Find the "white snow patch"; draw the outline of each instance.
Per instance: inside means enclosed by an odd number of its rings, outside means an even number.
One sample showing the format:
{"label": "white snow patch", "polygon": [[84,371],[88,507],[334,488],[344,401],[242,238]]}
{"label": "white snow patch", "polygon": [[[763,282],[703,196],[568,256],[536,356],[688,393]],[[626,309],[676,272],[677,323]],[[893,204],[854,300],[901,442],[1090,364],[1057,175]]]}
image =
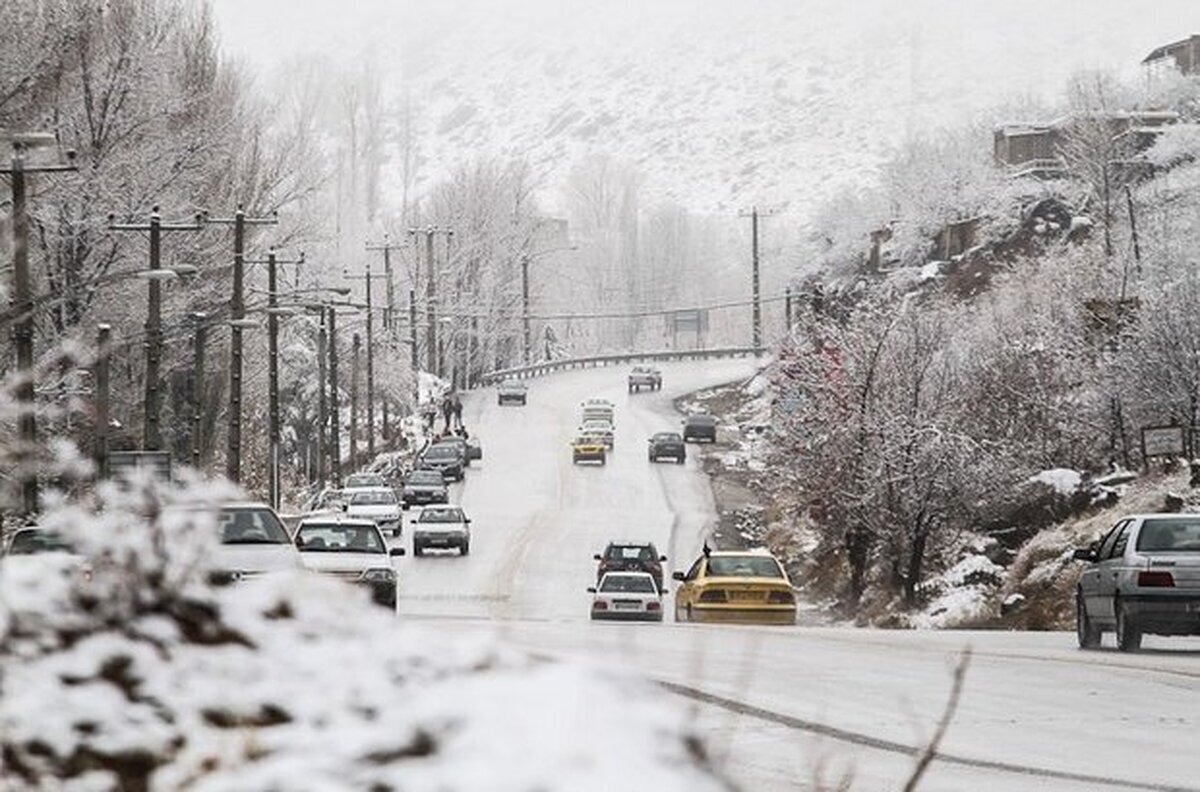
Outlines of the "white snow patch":
{"label": "white snow patch", "polygon": [[1040,483],[1048,486],[1060,495],[1067,496],[1072,495],[1078,491],[1082,482],[1082,476],[1076,471],[1063,468],[1056,468],[1043,471],[1028,479],[1028,483]]}

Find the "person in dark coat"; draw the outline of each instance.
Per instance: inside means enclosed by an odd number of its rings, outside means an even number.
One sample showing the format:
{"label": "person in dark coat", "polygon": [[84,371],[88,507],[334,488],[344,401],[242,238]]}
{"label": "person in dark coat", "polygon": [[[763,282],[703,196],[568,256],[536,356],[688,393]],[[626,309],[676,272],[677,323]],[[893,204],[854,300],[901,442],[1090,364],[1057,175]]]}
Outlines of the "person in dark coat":
{"label": "person in dark coat", "polygon": [[456,426],[461,429],[463,425],[462,420],[463,406],[460,398],[455,394],[452,398],[452,410],[455,423]]}
{"label": "person in dark coat", "polygon": [[451,427],[451,423],[453,415],[453,404],[450,395],[448,394],[443,398],[442,405],[442,412],[444,419],[444,428],[443,433],[449,433]]}

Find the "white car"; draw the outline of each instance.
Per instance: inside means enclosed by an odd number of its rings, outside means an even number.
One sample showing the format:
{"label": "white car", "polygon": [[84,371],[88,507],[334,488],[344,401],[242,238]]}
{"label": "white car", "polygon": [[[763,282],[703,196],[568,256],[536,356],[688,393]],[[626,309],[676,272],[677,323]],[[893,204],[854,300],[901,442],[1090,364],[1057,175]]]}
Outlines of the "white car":
{"label": "white car", "polygon": [[610,572],[603,575],[598,585],[587,589],[593,596],[591,620],[629,620],[662,621],[663,613],[661,592],[650,574],[643,572]]}
{"label": "white car", "polygon": [[392,557],[405,555],[404,548],[389,548],[374,521],[341,516],[327,517],[305,517],[296,529],[295,544],[305,568],[370,588],[375,603],[395,609],[397,598],[397,575],[392,563]]}
{"label": "white car", "polygon": [[469,554],[471,534],[470,527],[471,521],[459,506],[428,506],[423,509],[418,517],[411,521],[413,528],[413,556],[422,556],[427,548],[448,549],[458,549],[461,556]]}
{"label": "white car", "polygon": [[601,399],[590,399],[581,403],[581,420],[586,422],[592,420],[603,420],[614,426],[615,407],[611,402]]}
{"label": "white car", "polygon": [[264,503],[227,503],[221,506],[217,518],[217,525],[220,532],[220,544],[212,561],[211,580],[216,583],[228,583],[259,576],[266,573],[302,569],[299,556],[282,521],[271,507]]}
{"label": "white car", "polygon": [[611,450],[614,446],[614,428],[610,421],[596,419],[594,420],[584,420],[582,424],[578,427],[577,434],[602,438],[606,446]]}
{"label": "white car", "polygon": [[341,492],[343,499],[348,499],[350,495],[357,491],[368,489],[388,488],[389,484],[383,474],[373,473],[356,473],[346,476],[342,484]]}
{"label": "white car", "polygon": [[373,520],[384,534],[399,537],[402,532],[401,504],[394,491],[389,486],[379,488],[359,489],[351,493],[347,498],[345,512],[348,517],[356,517]]}

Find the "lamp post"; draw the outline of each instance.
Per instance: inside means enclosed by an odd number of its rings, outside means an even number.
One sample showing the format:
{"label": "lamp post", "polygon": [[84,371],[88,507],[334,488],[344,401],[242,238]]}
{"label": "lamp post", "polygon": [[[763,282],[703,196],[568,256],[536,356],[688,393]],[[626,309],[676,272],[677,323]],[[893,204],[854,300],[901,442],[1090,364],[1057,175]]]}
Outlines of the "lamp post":
{"label": "lamp post", "polygon": [[523,360],[526,366],[531,363],[532,337],[530,319],[530,265],[533,259],[556,252],[573,251],[578,249],[577,244],[538,251],[531,253],[523,253],[521,259],[522,299],[523,347]]}
{"label": "lamp post", "polygon": [[[31,148],[56,145],[57,137],[42,132],[8,136],[13,149],[9,168],[0,168],[0,173],[10,176],[12,198],[13,250],[13,280],[12,299],[19,316],[14,332],[18,378],[15,393],[18,404],[18,434],[23,453],[31,458],[36,454],[37,443],[34,371],[34,348],[32,310],[33,296],[28,254],[29,227],[26,178],[29,173],[76,171],[74,150],[66,151],[66,161],[42,166],[32,166],[25,160],[25,152]],[[37,472],[31,464],[20,465],[17,472],[22,494],[21,511],[26,516],[36,513],[38,506],[38,487]]]}

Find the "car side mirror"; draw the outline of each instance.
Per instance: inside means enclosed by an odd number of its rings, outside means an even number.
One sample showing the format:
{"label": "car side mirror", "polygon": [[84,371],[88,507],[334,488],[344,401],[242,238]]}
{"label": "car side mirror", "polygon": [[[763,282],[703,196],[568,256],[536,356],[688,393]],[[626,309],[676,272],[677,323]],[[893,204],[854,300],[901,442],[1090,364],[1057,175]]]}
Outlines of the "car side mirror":
{"label": "car side mirror", "polygon": [[601,561],[603,560],[601,555],[599,554],[594,554],[593,559],[597,561]]}
{"label": "car side mirror", "polygon": [[595,594],[598,590],[594,587],[588,587],[587,590],[590,594],[591,593]]}
{"label": "car side mirror", "polygon": [[682,582],[686,580],[685,573],[677,571],[672,574],[672,579]]}
{"label": "car side mirror", "polygon": [[472,522],[473,521],[469,518],[465,518],[464,520],[464,524],[471,524]]}
{"label": "car side mirror", "polygon": [[659,560],[661,562],[665,562],[669,559],[664,555],[660,555]]}
{"label": "car side mirror", "polygon": [[349,504],[345,502],[341,502],[341,509],[343,512],[347,512]]}
{"label": "car side mirror", "polygon": [[399,556],[405,556],[406,552],[405,548],[401,547],[397,547],[389,549],[389,555],[394,557]]}
{"label": "car side mirror", "polygon": [[1090,547],[1085,548],[1078,548],[1074,551],[1073,556],[1074,560],[1089,562],[1094,562],[1097,558],[1095,550]]}

